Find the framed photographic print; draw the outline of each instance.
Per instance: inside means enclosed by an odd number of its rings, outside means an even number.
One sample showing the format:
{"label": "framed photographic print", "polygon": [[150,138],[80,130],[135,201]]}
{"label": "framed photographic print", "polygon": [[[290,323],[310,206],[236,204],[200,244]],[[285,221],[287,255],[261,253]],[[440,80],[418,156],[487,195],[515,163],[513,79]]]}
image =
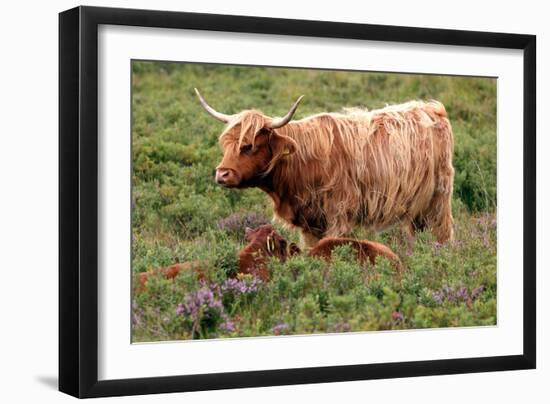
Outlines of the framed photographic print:
{"label": "framed photographic print", "polygon": [[60,258],[59,389],[78,398],[522,369],[535,368],[535,36],[461,31],[157,11],[80,7],[60,13]]}

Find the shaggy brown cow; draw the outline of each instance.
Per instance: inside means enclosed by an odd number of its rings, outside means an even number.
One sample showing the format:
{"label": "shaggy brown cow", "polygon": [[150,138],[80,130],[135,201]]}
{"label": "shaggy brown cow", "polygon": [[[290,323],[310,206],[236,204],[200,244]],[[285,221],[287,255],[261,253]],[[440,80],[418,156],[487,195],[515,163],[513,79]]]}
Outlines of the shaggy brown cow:
{"label": "shaggy brown cow", "polygon": [[238,188],[259,187],[272,198],[275,215],[287,223],[300,229],[306,246],[311,247],[320,239],[327,236],[338,237],[349,233],[355,223],[379,230],[400,222],[412,237],[415,230],[428,227],[440,243],[453,238],[451,207],[454,172],[452,163],[453,147],[453,134],[444,106],[436,101],[425,102],[415,101],[371,111],[355,108],[342,113],[322,113],[295,121],[290,121],[303,97],[299,98],[283,118],[271,118],[255,110],[246,110],[234,115],[227,115],[213,110],[195,88],[201,104],[208,113],[227,124],[219,139],[225,154],[216,169],[215,179],[221,186]]}
{"label": "shaggy brown cow", "polygon": [[250,274],[256,276],[265,281],[269,279],[269,273],[266,264],[268,257],[275,257],[284,262],[287,258],[300,252],[300,249],[293,243],[288,243],[275,229],[271,224],[265,224],[253,230],[248,228],[246,230],[246,239],[249,243],[239,252],[239,273]]}

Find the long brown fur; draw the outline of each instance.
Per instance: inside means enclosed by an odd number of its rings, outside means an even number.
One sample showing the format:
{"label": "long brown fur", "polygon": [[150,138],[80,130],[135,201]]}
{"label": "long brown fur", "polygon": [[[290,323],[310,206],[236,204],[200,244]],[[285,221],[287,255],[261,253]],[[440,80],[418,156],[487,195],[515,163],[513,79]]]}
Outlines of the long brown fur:
{"label": "long brown fur", "polygon": [[321,238],[327,236],[337,237],[350,233],[354,224],[360,224],[377,231],[399,223],[411,230],[428,227],[440,243],[453,239],[451,206],[454,172],[452,163],[453,147],[452,129],[442,104],[436,101],[426,102],[412,101],[407,103],[371,111],[353,109],[343,113],[324,113],[293,121],[278,129],[266,131],[271,154],[263,152],[254,160],[241,161],[239,150],[242,144],[262,145],[266,136],[262,136],[272,119],[257,111],[242,111],[220,136],[220,141],[224,148],[224,158],[220,166],[253,172],[253,177],[240,186],[258,186],[269,194],[273,200],[275,215],[287,223],[301,229],[306,244],[310,247]]}

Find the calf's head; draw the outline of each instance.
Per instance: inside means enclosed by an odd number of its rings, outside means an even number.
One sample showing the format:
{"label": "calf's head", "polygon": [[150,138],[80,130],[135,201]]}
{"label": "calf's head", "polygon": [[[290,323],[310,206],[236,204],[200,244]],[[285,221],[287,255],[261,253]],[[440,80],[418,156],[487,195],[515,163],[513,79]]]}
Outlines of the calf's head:
{"label": "calf's head", "polygon": [[295,243],[288,243],[286,239],[279,234],[273,226],[269,224],[265,224],[253,229],[247,228],[246,231],[245,237],[250,246],[254,247],[261,251],[268,256],[274,256],[284,261],[289,257],[299,253],[301,251]]}
{"label": "calf's head", "polygon": [[220,144],[223,149],[224,156],[216,169],[215,179],[218,184],[227,187],[237,187],[241,188],[260,185],[263,179],[280,159],[294,152],[297,146],[296,142],[291,138],[283,134],[279,129],[290,122],[303,96],[299,97],[284,117],[280,118],[272,118],[254,110],[246,110],[234,115],[228,115],[218,112],[207,103],[196,88],[196,93],[203,108],[213,117],[227,124],[225,129],[220,137]]}

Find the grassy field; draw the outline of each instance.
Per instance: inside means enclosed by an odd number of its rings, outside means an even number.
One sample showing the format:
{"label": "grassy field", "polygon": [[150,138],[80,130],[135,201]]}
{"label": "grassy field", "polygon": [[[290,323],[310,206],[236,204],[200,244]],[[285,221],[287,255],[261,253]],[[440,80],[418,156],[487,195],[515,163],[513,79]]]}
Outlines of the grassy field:
{"label": "grassy field", "polygon": [[[211,282],[202,284],[192,272],[178,274],[174,281],[153,275],[144,292],[132,295],[133,342],[202,338],[490,325],[496,324],[496,85],[495,79],[266,68],[147,62],[133,62],[132,137],[133,152],[132,195],[132,275],[178,262],[200,261],[207,269]],[[267,283],[251,278],[228,279],[236,270],[238,250],[244,245],[244,228],[271,221],[271,201],[258,189],[227,190],[213,182],[214,169],[223,155],[217,141],[224,126],[202,110],[192,89],[198,87],[210,104],[222,112],[231,113],[254,107],[271,116],[282,116],[299,94],[306,96],[296,114],[297,118],[324,111],[340,111],[343,107],[362,106],[372,109],[413,99],[437,99],[446,106],[455,134],[454,166],[456,171],[453,204],[456,241],[443,246],[436,245],[429,232],[418,234],[412,255],[407,255],[399,228],[372,234],[361,228],[355,228],[354,236],[385,242],[400,256],[406,268],[399,277],[388,262],[381,261],[375,266],[362,267],[351,259],[349,249],[338,250],[329,272],[325,263],[301,255],[284,263],[271,262],[272,279]],[[291,241],[298,241],[298,234],[278,228]]]}

